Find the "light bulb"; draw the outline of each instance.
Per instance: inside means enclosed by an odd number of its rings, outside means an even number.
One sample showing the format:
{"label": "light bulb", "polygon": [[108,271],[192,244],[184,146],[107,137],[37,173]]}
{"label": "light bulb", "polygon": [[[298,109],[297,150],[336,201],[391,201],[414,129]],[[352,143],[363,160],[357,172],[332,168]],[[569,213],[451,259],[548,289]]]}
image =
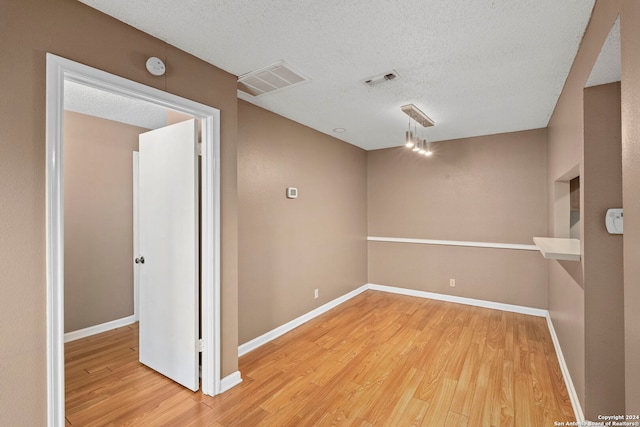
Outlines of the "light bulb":
{"label": "light bulb", "polygon": [[406,147],[410,148],[414,146],[414,143],[412,133],[411,131],[406,131],[405,144]]}
{"label": "light bulb", "polygon": [[419,146],[419,150],[418,153],[421,154],[425,154],[425,140],[420,140]]}
{"label": "light bulb", "polygon": [[431,150],[431,143],[429,141],[425,140],[424,142],[426,147],[425,156],[430,156],[434,153]]}

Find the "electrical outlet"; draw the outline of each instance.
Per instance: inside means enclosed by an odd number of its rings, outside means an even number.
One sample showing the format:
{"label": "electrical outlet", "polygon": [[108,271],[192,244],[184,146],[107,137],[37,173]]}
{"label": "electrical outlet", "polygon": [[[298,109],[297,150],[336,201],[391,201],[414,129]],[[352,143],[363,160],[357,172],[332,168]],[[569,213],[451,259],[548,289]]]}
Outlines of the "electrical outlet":
{"label": "electrical outlet", "polygon": [[314,297],[315,299],[319,298],[319,290],[316,288],[314,291]]}
{"label": "electrical outlet", "polygon": [[450,279],[450,287],[454,287],[456,286],[455,281],[455,279]]}

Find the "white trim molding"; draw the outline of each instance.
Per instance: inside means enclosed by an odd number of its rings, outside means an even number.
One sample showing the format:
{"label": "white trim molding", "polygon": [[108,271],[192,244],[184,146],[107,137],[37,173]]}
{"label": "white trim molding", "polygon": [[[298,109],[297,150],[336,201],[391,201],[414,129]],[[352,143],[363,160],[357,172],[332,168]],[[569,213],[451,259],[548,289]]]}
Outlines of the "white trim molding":
{"label": "white trim molding", "polygon": [[243,381],[241,375],[239,371],[236,371],[232,373],[221,379],[220,384],[220,393],[223,393],[234,387],[239,384]]}
{"label": "white trim molding", "polygon": [[63,114],[65,66],[54,56],[47,53],[46,102],[46,298],[47,332],[47,418],[49,427],[64,426],[65,422],[64,353],[64,265],[64,234],[63,157]]}
{"label": "white trim molding", "polygon": [[369,289],[366,284],[358,288],[315,309],[274,329],[243,344],[238,347],[238,357],[242,356],[255,349],[265,344],[290,331],[316,317]]}
{"label": "white trim molding", "polygon": [[540,249],[535,245],[518,244],[506,243],[482,242],[464,241],[442,240],[425,239],[403,238],[367,236],[368,241],[417,244],[435,245],[454,246],[473,247],[482,248],[505,249],[518,250],[537,251]]}
{"label": "white trim molding", "polygon": [[548,327],[552,340],[560,367],[567,390],[574,412],[577,423],[583,423],[586,421],[584,416],[578,396],[569,372],[569,370],[563,355],[558,338],[555,331],[551,317],[548,311],[546,317]]}
{"label": "white trim molding", "polygon": [[417,297],[474,306],[499,310],[541,317],[546,317],[548,312],[544,309],[502,303],[443,294],[429,292],[391,286],[372,284],[368,284],[368,289]]}
{"label": "white trim molding", "polygon": [[221,191],[220,184],[221,180],[220,167],[220,111],[207,106],[208,115],[201,115],[202,139],[201,165],[200,170],[201,175],[200,188],[201,195],[200,208],[200,237],[201,247],[200,252],[201,260],[209,260],[200,263],[201,273],[200,277],[201,283],[200,299],[201,309],[201,338],[207,343],[203,351],[201,360],[202,374],[201,390],[203,394],[213,396],[221,393],[221,313],[220,293],[221,281]]}
{"label": "white trim molding", "polygon": [[367,290],[372,290],[405,295],[469,305],[542,317],[547,317],[549,311],[542,309],[468,298],[429,292],[376,284],[366,284],[315,309],[243,344],[238,347],[238,356],[242,356],[286,333]]}
{"label": "white trim molding", "polygon": [[64,334],[64,342],[66,343],[83,338],[84,338],[121,327],[131,325],[137,321],[135,314],[124,318],[118,319],[100,324],[78,330],[70,332]]}
{"label": "white trim molding", "polygon": [[48,427],[65,426],[64,383],[64,233],[63,158],[64,142],[63,138],[64,82],[71,81],[110,93],[144,101],[190,115],[201,120],[202,125],[201,234],[202,249],[201,296],[202,328],[201,335],[206,344],[202,353],[202,393],[209,395],[218,394],[220,389],[220,177],[220,111],[216,108],[193,101],[51,54],[47,52],[46,105],[46,289],[47,351],[47,411]]}

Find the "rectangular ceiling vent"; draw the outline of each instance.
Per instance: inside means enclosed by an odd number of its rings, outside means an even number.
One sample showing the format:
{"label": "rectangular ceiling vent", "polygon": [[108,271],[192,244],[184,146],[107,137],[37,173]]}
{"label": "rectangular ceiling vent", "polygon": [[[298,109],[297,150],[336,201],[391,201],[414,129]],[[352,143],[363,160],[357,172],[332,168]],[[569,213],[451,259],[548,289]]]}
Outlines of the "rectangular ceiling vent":
{"label": "rectangular ceiling vent", "polygon": [[238,78],[238,89],[253,96],[260,96],[304,83],[311,80],[310,78],[296,70],[284,61],[280,61],[276,63],[263,68],[243,75]]}

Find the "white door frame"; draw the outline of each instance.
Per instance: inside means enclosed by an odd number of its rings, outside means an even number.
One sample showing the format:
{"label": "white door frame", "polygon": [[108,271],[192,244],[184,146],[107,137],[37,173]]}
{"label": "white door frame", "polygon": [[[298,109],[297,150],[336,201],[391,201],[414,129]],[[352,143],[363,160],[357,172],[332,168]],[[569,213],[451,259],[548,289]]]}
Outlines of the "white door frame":
{"label": "white door frame", "polygon": [[201,389],[204,394],[215,395],[220,392],[220,190],[220,113],[217,109],[51,54],[47,52],[46,113],[46,285],[48,426],[65,426],[64,347],[64,196],[63,178],[64,140],[63,136],[64,90],[64,80],[75,82],[111,93],[148,102],[190,115],[202,121],[201,231],[201,335],[204,341],[202,356],[202,376]]}

